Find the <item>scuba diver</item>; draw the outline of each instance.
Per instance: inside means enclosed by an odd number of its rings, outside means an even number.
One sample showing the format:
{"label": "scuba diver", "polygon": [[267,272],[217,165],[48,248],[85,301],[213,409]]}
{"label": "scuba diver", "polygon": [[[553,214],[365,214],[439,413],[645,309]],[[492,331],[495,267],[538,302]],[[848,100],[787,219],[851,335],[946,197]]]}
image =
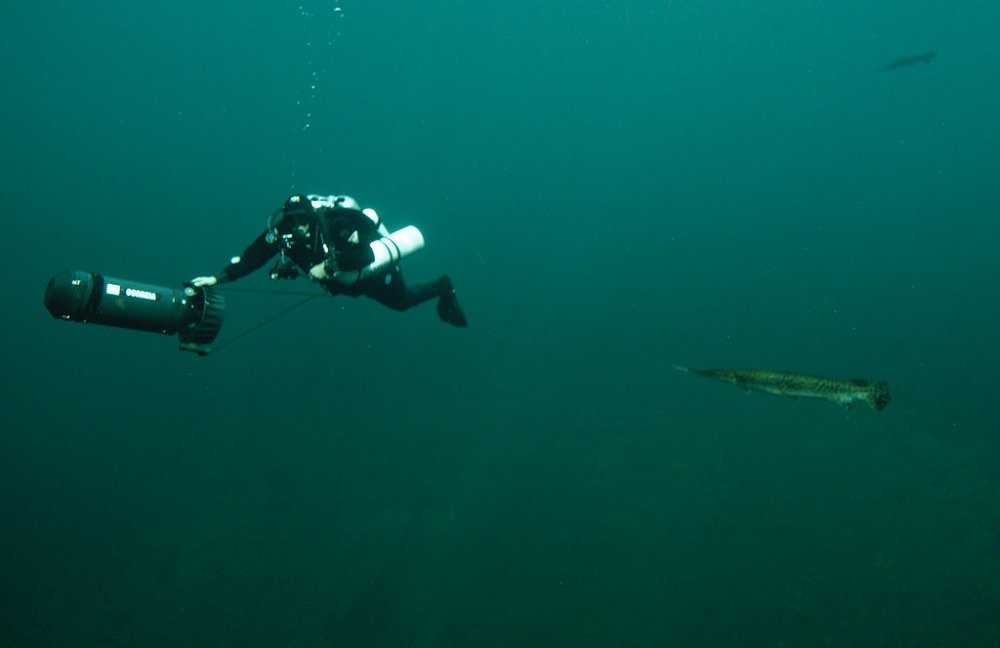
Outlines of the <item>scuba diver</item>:
{"label": "scuba diver", "polygon": [[216,275],[196,277],[188,283],[196,289],[234,281],[258,269],[274,257],[279,256],[270,273],[271,279],[293,279],[304,273],[332,295],[367,296],[392,309],[402,311],[437,297],[437,313],[442,321],[457,327],[467,327],[467,320],[459,304],[450,277],[445,275],[430,283],[407,286],[397,263],[400,257],[423,246],[423,240],[418,230],[412,226],[391,234],[373,209],[361,209],[356,200],[348,196],[292,195],[268,220],[267,229],[250,244],[240,257],[236,257]]}

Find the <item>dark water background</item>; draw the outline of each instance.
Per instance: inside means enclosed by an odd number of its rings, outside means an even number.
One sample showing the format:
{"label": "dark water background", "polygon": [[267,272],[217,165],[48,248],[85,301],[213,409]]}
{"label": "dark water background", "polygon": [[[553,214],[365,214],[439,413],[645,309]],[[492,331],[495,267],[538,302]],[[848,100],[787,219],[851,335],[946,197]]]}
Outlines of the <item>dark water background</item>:
{"label": "dark water background", "polygon": [[[998,316],[1000,312],[1000,4],[991,1],[781,2],[369,2],[10,2],[1,4],[0,197],[7,251],[2,332],[4,413],[0,452],[0,646],[1000,646],[1000,478]],[[178,352],[171,338],[54,321],[40,305],[47,277],[69,267],[167,285],[217,270],[261,230],[268,213],[293,191],[352,194],[394,226],[418,224],[429,244],[404,264],[411,282],[451,273],[472,325],[467,331],[442,325],[429,305],[400,315],[365,300],[315,299],[248,337],[236,337],[300,299],[230,291],[220,351],[204,359]],[[890,381],[895,400],[884,413],[741,392],[673,371],[674,362],[700,366],[753,366]],[[882,64],[932,48],[932,63],[880,74]],[[311,290],[304,281],[275,286],[261,272],[234,287]]]}

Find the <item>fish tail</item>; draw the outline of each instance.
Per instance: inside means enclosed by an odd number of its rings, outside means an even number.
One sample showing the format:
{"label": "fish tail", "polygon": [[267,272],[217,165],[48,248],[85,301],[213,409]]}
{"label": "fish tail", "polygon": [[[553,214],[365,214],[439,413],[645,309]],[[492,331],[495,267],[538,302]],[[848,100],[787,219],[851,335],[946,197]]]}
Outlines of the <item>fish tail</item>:
{"label": "fish tail", "polygon": [[877,411],[883,411],[891,401],[891,396],[888,385],[885,381],[878,382],[868,390],[865,400],[870,407]]}

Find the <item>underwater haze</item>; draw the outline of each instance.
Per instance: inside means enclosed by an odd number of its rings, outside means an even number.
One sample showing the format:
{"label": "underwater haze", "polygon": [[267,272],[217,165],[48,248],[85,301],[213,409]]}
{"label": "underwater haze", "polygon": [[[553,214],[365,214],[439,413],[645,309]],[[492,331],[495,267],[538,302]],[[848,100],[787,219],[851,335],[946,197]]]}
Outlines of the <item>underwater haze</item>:
{"label": "underwater haze", "polygon": [[[0,441],[0,647],[330,646],[983,647],[1000,645],[1000,253],[1000,4],[992,0],[859,3],[661,0],[510,2],[336,0],[264,3],[7,1],[1,5],[0,186],[8,255],[2,335],[4,412]],[[364,298],[324,297],[307,280],[271,282],[265,269],[217,291],[226,298],[226,321],[210,355],[179,352],[176,337],[55,320],[41,304],[48,277],[72,268],[166,287],[218,271],[263,231],[269,214],[291,193],[348,194],[377,210],[390,229],[416,224],[427,246],[401,263],[410,283],[451,275],[471,326],[462,330],[439,322],[432,303],[399,313]],[[677,371],[672,365],[771,369],[888,382],[893,400],[884,411],[751,392]]]}

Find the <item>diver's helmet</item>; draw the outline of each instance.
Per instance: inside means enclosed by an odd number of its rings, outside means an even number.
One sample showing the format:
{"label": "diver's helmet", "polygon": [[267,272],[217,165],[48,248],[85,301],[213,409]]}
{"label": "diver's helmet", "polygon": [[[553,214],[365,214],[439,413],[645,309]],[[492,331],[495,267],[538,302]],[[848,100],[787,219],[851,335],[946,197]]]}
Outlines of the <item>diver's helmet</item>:
{"label": "diver's helmet", "polygon": [[283,216],[282,220],[290,227],[302,226],[311,223],[315,215],[315,210],[311,201],[306,195],[292,195],[285,201],[282,211]]}
{"label": "diver's helmet", "polygon": [[311,224],[315,217],[315,209],[309,197],[302,195],[292,195],[286,200],[281,208],[273,211],[268,220],[268,230],[276,234],[280,230],[284,233],[290,232],[298,227]]}

